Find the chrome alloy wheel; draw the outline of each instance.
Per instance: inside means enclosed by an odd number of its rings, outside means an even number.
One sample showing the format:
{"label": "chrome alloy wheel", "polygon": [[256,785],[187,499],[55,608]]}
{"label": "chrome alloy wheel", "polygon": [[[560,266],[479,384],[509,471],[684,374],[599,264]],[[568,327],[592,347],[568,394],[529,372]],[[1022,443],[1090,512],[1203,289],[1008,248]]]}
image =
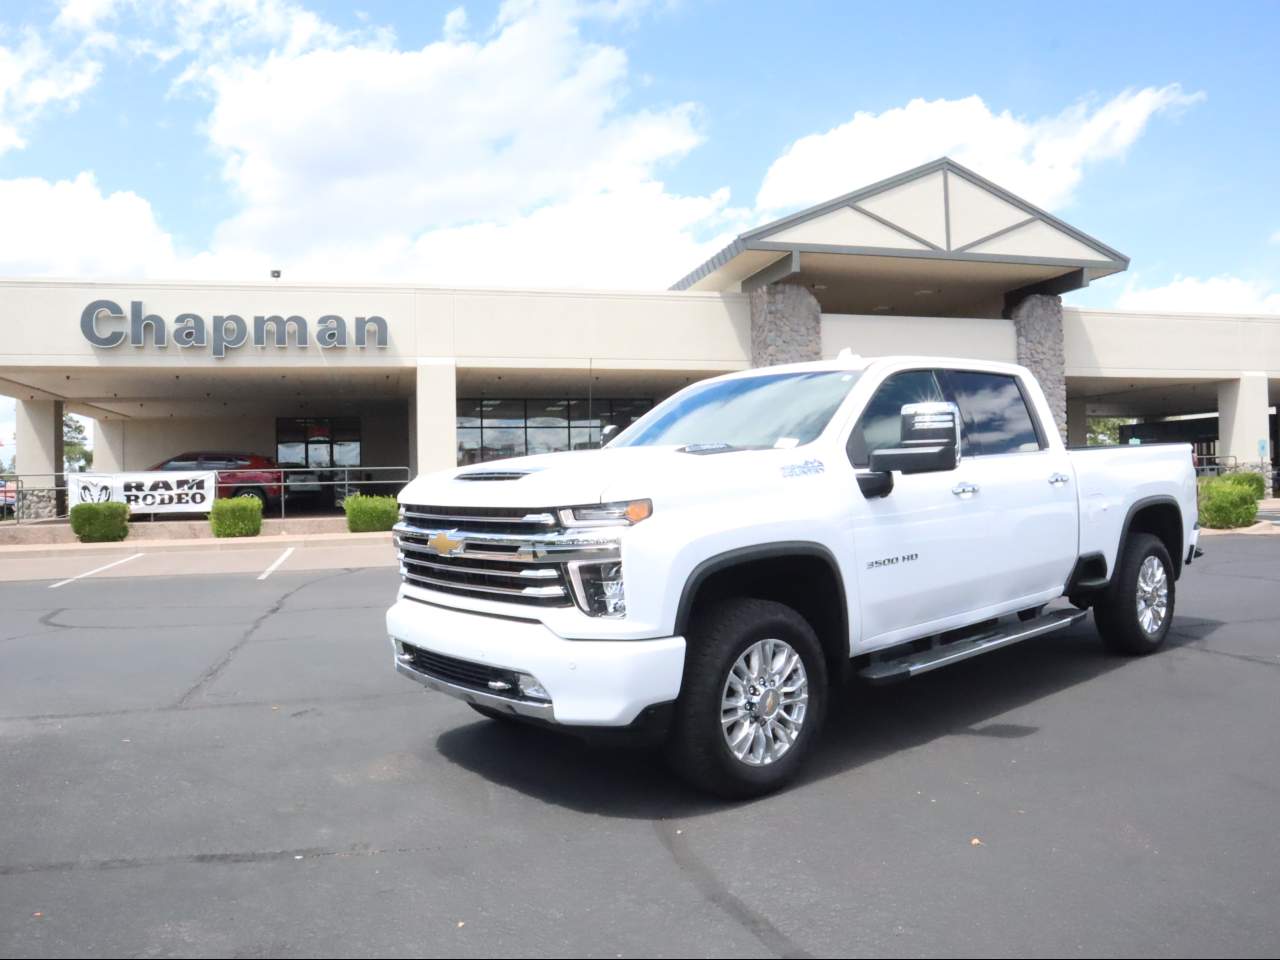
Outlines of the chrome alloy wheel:
{"label": "chrome alloy wheel", "polygon": [[1155,556],[1148,556],[1144,560],[1140,568],[1137,580],[1136,603],[1139,624],[1145,633],[1153,635],[1159,632],[1167,616],[1169,588],[1167,572],[1163,563]]}
{"label": "chrome alloy wheel", "polygon": [[726,744],[737,759],[751,766],[767,765],[780,759],[793,745],[803,725],[808,706],[808,678],[800,655],[786,642],[776,639],[764,639],[753,644],[740,655],[730,670],[722,691],[721,724]]}

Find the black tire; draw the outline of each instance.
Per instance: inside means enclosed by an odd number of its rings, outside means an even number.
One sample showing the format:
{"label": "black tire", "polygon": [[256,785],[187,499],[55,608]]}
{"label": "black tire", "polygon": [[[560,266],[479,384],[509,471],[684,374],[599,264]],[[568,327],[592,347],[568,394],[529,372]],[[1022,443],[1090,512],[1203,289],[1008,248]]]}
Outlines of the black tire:
{"label": "black tire", "polygon": [[[794,609],[773,601],[744,598],[723,602],[697,615],[690,629],[681,691],[675,706],[667,749],[668,760],[679,775],[697,788],[731,799],[749,798],[775,791],[793,778],[820,734],[828,699],[828,674],[822,647],[810,624]],[[802,721],[790,747],[772,762],[754,766],[734,755],[721,728],[722,698],[729,673],[740,656],[758,641],[769,639],[783,640],[799,655],[808,681],[808,699]]]}
{"label": "black tire", "polygon": [[[1174,568],[1169,554],[1162,541],[1151,534],[1137,533],[1128,537],[1110,584],[1105,593],[1093,606],[1096,627],[1106,647],[1113,652],[1126,655],[1145,655],[1155,652],[1164,642],[1170,630],[1175,604]],[[1139,575],[1149,558],[1154,558],[1163,568],[1168,595],[1163,616],[1156,628],[1150,631],[1144,627],[1139,615]]]}
{"label": "black tire", "polygon": [[506,722],[513,722],[517,719],[514,715],[494,708],[473,703],[467,704],[476,712],[487,719]]}

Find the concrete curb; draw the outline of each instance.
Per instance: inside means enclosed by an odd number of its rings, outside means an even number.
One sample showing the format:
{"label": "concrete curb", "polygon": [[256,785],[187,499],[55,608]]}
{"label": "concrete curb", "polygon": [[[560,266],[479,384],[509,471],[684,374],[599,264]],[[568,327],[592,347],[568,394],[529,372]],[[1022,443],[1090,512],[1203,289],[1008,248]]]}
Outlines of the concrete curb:
{"label": "concrete curb", "polygon": [[154,551],[177,552],[242,550],[348,546],[384,544],[391,549],[391,536],[390,532],[344,533],[260,535],[256,537],[228,538],[150,540],[130,538],[119,542],[83,544],[79,543],[0,545],[0,560],[5,560],[67,556],[109,556],[115,553],[125,554]]}
{"label": "concrete curb", "polygon": [[1200,532],[1202,536],[1233,535],[1275,535],[1280,534],[1280,522],[1261,520],[1248,527],[1224,529],[1201,528]]}

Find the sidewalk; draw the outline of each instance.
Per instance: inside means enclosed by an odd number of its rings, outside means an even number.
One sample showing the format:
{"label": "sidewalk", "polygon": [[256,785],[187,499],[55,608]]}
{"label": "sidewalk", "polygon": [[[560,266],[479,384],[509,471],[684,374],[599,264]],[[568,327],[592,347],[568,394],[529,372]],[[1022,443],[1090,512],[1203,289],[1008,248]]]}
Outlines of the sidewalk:
{"label": "sidewalk", "polygon": [[[203,518],[189,520],[131,521],[129,536],[125,542],[192,541],[206,543],[214,541],[208,519]],[[77,544],[76,539],[68,521],[64,519],[59,521],[18,523],[8,522],[0,524],[0,550],[15,545]],[[286,518],[263,518],[262,536],[275,535],[346,534],[346,518],[342,516],[305,517]]]}
{"label": "sidewalk", "polygon": [[391,545],[391,532],[356,533],[340,532],[262,534],[256,537],[220,538],[156,538],[136,537],[131,526],[130,536],[123,541],[103,543],[80,543],[76,541],[56,543],[0,544],[0,560],[32,559],[50,557],[108,557],[115,553],[133,553],[140,549],[160,552],[223,551],[321,547],[385,545],[389,549]]}

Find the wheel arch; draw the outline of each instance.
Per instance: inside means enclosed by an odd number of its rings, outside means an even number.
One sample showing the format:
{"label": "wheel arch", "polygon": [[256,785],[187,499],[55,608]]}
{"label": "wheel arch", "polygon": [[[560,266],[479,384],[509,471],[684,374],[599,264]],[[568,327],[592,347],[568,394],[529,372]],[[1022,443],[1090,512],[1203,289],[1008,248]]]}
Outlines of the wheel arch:
{"label": "wheel arch", "polygon": [[697,565],[686,580],[677,609],[674,633],[685,636],[698,604],[737,596],[778,601],[791,607],[808,620],[821,642],[833,676],[839,676],[850,658],[850,630],[847,592],[839,564],[831,550],[821,543],[810,541],[783,541],[731,549],[705,559]]}
{"label": "wheel arch", "polygon": [[1130,506],[1122,526],[1114,566],[1118,567],[1129,538],[1133,533],[1151,533],[1163,542],[1174,567],[1174,580],[1179,578],[1183,567],[1184,529],[1181,507],[1173,496],[1157,495],[1140,499]]}

